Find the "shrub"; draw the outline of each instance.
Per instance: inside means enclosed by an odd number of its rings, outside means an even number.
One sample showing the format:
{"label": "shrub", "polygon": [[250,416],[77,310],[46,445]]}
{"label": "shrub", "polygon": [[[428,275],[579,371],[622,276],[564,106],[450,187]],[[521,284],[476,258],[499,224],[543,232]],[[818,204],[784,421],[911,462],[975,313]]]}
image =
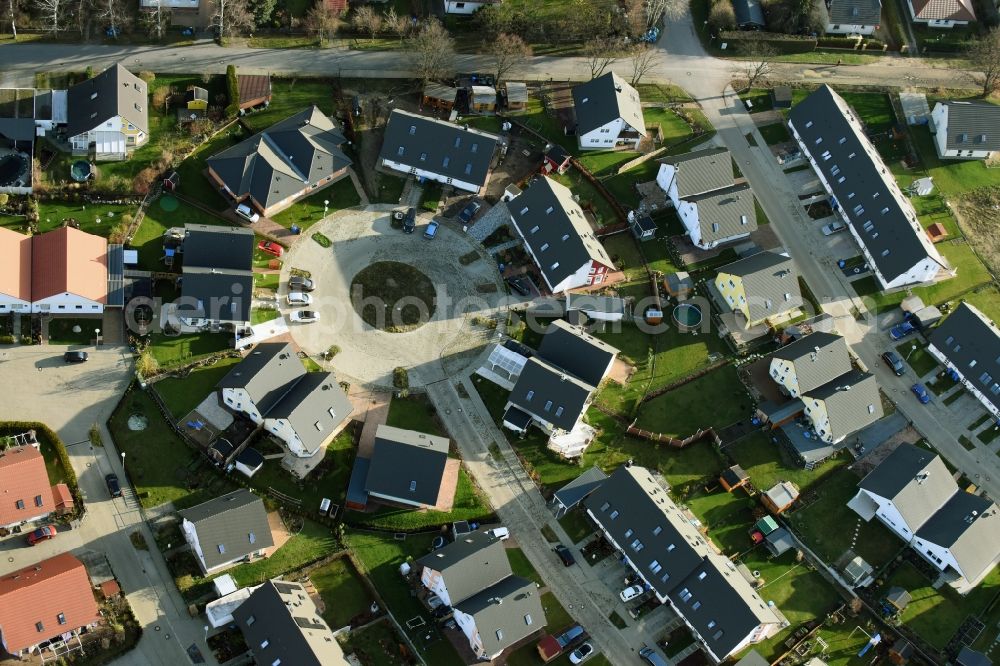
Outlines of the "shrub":
{"label": "shrub", "polygon": [[727,0],[722,0],[714,3],[709,14],[708,22],[713,32],[718,33],[724,31],[734,30],[736,27],[736,19],[733,5]]}
{"label": "shrub", "polygon": [[154,81],[156,77],[154,73],[150,71],[142,71],[138,73],[138,77],[146,83],[150,84]]}
{"label": "shrub", "polygon": [[341,352],[341,348],[337,345],[331,345],[328,349],[325,354],[327,358],[331,358],[335,356]]}
{"label": "shrub", "polygon": [[393,372],[393,386],[398,389],[409,389],[408,370],[404,367],[396,367]]}
{"label": "shrub", "polygon": [[235,65],[228,65],[226,72],[226,80],[229,104],[226,108],[226,113],[227,117],[234,117],[238,115],[239,109],[239,92],[237,74]]}
{"label": "shrub", "polygon": [[846,37],[829,36],[818,39],[817,44],[819,47],[830,48],[836,48],[857,49],[860,43],[860,38],[854,37]]}
{"label": "shrub", "polygon": [[145,349],[140,355],[136,362],[136,371],[139,376],[144,378],[148,378],[156,374],[159,369],[159,363],[149,350]]}

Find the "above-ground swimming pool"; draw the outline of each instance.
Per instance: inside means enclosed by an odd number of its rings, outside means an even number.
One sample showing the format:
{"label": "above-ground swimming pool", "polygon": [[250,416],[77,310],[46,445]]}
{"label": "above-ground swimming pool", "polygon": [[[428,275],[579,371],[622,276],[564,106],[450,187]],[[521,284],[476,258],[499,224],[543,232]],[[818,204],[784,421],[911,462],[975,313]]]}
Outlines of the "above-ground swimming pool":
{"label": "above-ground swimming pool", "polygon": [[703,315],[699,306],[689,303],[680,303],[674,309],[672,315],[675,322],[682,328],[695,328],[701,325],[703,319]]}
{"label": "above-ground swimming pool", "polygon": [[27,158],[23,155],[18,153],[9,153],[0,157],[0,186],[13,186],[26,184],[28,180],[28,173],[29,167]]}
{"label": "above-ground swimming pool", "polygon": [[83,182],[90,178],[92,174],[92,168],[90,163],[84,160],[77,160],[71,166],[71,176],[75,182]]}

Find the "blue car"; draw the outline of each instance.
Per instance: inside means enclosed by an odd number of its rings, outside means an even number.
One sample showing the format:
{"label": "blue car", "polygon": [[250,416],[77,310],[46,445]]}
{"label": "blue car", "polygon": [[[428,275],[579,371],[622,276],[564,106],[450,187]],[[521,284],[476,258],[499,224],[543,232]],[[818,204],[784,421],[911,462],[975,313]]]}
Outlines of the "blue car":
{"label": "blue car", "polygon": [[918,331],[916,327],[908,318],[901,323],[895,326],[890,329],[890,336],[892,340],[897,341],[902,339]]}
{"label": "blue car", "polygon": [[921,404],[927,404],[931,401],[931,397],[929,393],[925,387],[921,383],[917,383],[911,386],[911,391],[915,394]]}
{"label": "blue car", "polygon": [[436,234],[439,224],[437,221],[431,221],[428,225],[423,235],[425,239],[433,240],[436,236]]}

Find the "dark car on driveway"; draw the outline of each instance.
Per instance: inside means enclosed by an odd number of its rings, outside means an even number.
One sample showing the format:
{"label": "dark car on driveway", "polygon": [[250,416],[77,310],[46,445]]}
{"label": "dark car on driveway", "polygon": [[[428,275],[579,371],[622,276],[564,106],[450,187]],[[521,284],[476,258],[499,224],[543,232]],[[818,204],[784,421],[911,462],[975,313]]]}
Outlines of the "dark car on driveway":
{"label": "dark car on driveway", "polygon": [[482,206],[480,202],[473,200],[466,205],[459,214],[459,220],[464,224],[470,224]]}
{"label": "dark car on driveway", "polygon": [[404,233],[410,234],[414,232],[415,228],[416,209],[414,207],[410,207],[406,212],[403,218],[402,226]]}
{"label": "dark car on driveway", "polygon": [[288,281],[289,291],[312,292],[315,288],[315,284],[312,279],[302,276],[292,275]]}
{"label": "dark car on driveway", "polygon": [[553,549],[566,568],[574,564],[575,564],[575,559],[569,549],[565,545],[560,544]]}
{"label": "dark car on driveway", "polygon": [[906,319],[890,329],[890,338],[895,341],[900,340],[916,332],[917,328],[910,319]]}
{"label": "dark car on driveway", "polygon": [[902,376],[905,372],[905,367],[903,362],[897,354],[892,351],[886,351],[881,356],[882,359],[891,370],[898,376]]}
{"label": "dark car on driveway", "polygon": [[911,386],[911,390],[921,404],[927,404],[931,401],[931,397],[925,386],[919,382]]}
{"label": "dark car on driveway", "polygon": [[64,353],[64,361],[68,363],[77,363],[86,362],[89,357],[87,352],[81,351],[68,351]]}
{"label": "dark car on driveway", "polygon": [[107,487],[112,498],[121,497],[122,493],[119,481],[117,475],[112,473],[113,474],[107,474],[105,478]]}

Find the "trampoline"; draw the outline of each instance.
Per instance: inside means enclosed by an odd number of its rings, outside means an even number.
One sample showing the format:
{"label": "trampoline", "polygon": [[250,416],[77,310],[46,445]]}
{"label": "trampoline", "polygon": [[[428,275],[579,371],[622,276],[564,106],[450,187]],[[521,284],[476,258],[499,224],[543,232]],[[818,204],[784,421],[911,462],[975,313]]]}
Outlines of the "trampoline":
{"label": "trampoline", "polygon": [[693,329],[701,325],[703,319],[703,315],[699,306],[689,303],[681,303],[674,308],[672,315],[674,320],[682,330],[689,329]]}
{"label": "trampoline", "polygon": [[77,182],[84,182],[92,177],[93,171],[91,164],[84,160],[78,160],[71,165],[70,172],[72,179]]}
{"label": "trampoline", "polygon": [[26,182],[28,173],[28,163],[27,159],[24,155],[17,153],[10,153],[0,157],[0,186],[13,186],[22,185]]}

